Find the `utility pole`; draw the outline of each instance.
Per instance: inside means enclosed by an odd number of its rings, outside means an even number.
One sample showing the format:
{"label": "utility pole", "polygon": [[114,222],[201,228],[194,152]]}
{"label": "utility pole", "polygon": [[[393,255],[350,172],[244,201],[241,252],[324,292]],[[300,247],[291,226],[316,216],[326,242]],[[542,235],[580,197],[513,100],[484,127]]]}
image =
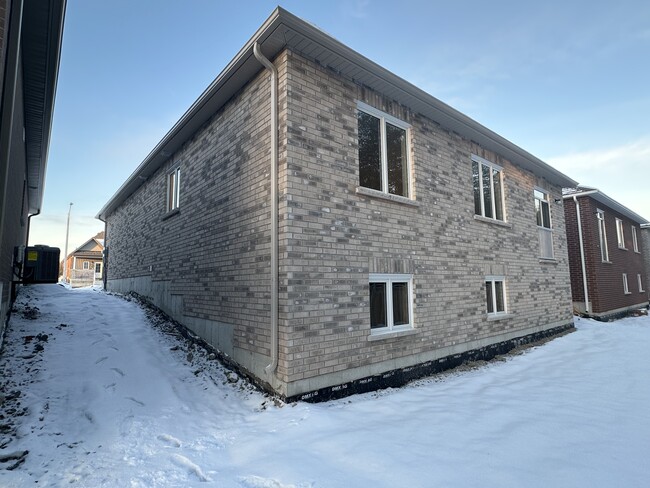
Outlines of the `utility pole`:
{"label": "utility pole", "polygon": [[70,221],[71,208],[73,204],[72,201],[69,205],[69,209],[67,219],[66,235],[65,244],[64,257],[63,278],[63,282],[66,283],[67,269],[68,246],[69,235]]}

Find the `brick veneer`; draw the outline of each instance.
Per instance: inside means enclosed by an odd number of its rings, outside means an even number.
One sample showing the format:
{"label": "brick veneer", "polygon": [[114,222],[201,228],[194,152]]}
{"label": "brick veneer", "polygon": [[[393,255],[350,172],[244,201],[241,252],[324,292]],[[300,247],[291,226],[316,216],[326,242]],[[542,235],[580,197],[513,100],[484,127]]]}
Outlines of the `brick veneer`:
{"label": "brick veneer", "polygon": [[[222,350],[282,395],[294,396],[570,324],[572,320],[568,254],[562,206],[553,201],[562,197],[560,188],[465,139],[429,119],[295,53],[286,50],[273,61],[280,71],[280,280],[279,365],[276,379],[266,377],[263,369],[269,358],[269,144],[268,75],[262,71],[179,150],[169,161],[107,219],[108,288],[137,291]],[[414,201],[395,201],[359,190],[356,107],[358,99],[411,124],[410,151]],[[368,274],[395,272],[413,274],[415,329],[410,335],[379,339],[370,335]],[[471,159],[473,153],[503,166],[507,224],[484,222],[474,217]],[[541,261],[532,188],[541,187],[550,192],[555,261]],[[509,317],[490,321],[485,312],[485,275],[505,275]],[[165,173],[179,161],[182,167],[180,213],[164,214]]]}
{"label": "brick veneer", "polygon": [[[639,224],[586,195],[577,198],[580,207],[589,298],[592,315],[605,317],[616,311],[645,304],[648,300],[647,285],[647,272],[644,265],[643,254],[644,244]],[[574,304],[579,311],[584,311],[584,292],[575,203],[571,199],[565,201],[565,211],[571,275],[572,292]],[[597,216],[597,209],[604,210],[609,262],[602,262]],[[623,220],[624,237],[626,249],[619,248],[617,241],[616,218]],[[632,225],[637,229],[639,252],[633,250]],[[622,274],[627,273],[630,294],[624,294]],[[641,274],[645,292],[641,292],[638,287],[637,274]]]}

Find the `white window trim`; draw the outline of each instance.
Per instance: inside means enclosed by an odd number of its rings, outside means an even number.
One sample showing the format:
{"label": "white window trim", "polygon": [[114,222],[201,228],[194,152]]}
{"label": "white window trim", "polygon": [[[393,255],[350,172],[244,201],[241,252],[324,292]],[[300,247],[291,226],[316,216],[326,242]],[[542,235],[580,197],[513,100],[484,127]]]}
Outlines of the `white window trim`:
{"label": "white window trim", "polygon": [[637,253],[640,253],[638,244],[638,240],[636,228],[633,224],[631,227],[632,231],[633,250]]}
{"label": "white window trim", "polygon": [[631,292],[629,290],[628,280],[627,273],[623,273],[622,275],[624,292],[625,295],[631,294]]}
{"label": "white window trim", "polygon": [[85,271],[86,270],[90,269],[90,263],[88,261],[84,261],[82,265],[82,267]]}
{"label": "white window trim", "polygon": [[[499,175],[501,192],[501,205],[503,220],[492,217],[487,217],[485,214],[483,188],[482,184],[479,185],[481,212],[481,217],[492,221],[503,222],[507,222],[507,219],[505,203],[505,190],[503,182],[503,174],[504,172],[502,167],[473,153],[471,156],[471,161],[479,163],[479,175],[481,171],[480,165],[485,165],[498,171]],[[496,215],[496,200],[494,196],[494,181],[492,171],[490,171],[490,183],[492,191],[491,206],[492,204],[492,215]]]}
{"label": "white window trim", "polygon": [[[166,179],[166,208],[167,212],[170,212],[176,210],[180,207],[180,165],[176,165],[172,170],[167,172]],[[175,184],[174,189],[174,194],[171,199],[171,205],[170,202],[170,195],[171,191],[170,184],[171,176],[174,175],[174,180]]]}
{"label": "white window trim", "polygon": [[[93,268],[95,271],[95,273],[101,273],[102,271],[102,267],[103,267],[101,262],[95,262]],[[99,271],[97,271],[97,265],[99,265]]]}
{"label": "white window trim", "polygon": [[[415,329],[414,328],[413,305],[413,274],[369,274],[369,283],[386,283],[386,310],[388,326],[380,328],[371,328],[371,335],[384,334]],[[408,282],[408,303],[409,323],[397,326],[393,325],[392,282]]]}
{"label": "white window trim", "polygon": [[413,197],[411,170],[411,160],[410,156],[411,146],[410,142],[411,136],[411,125],[401,120],[360,101],[357,101],[357,110],[366,113],[379,119],[380,121],[380,153],[381,171],[382,187],[381,192],[388,195],[392,195],[388,190],[388,169],[387,150],[386,129],[385,124],[389,123],[406,131],[406,144],[405,157],[407,180],[405,183],[407,186],[407,195],[395,195],[397,196],[411,200]]}
{"label": "white window trim", "polygon": [[[547,204],[548,206],[548,211],[549,227],[537,225],[540,239],[540,259],[547,259],[551,260],[555,259],[554,251],[553,226],[553,222],[550,201],[550,193],[546,190],[540,187],[535,186],[534,189],[538,192],[542,193],[544,197],[543,199],[538,198],[534,191],[534,199]],[[543,256],[542,253],[542,244],[541,246],[542,233],[550,233],[551,245],[550,252],[551,250],[551,256]]]}
{"label": "white window trim", "polygon": [[602,262],[610,262],[609,259],[606,230],[605,213],[602,209],[597,209],[598,230],[601,247],[601,258]]}
{"label": "white window trim", "polygon": [[639,291],[640,293],[645,292],[642,281],[642,276],[641,274],[637,274],[637,278]]}
{"label": "white window trim", "polygon": [[[495,317],[503,317],[509,315],[507,289],[505,276],[497,275],[490,275],[485,277],[484,281],[491,283],[492,290],[493,308],[494,312],[487,312],[487,302],[484,302],[486,307],[486,311],[488,318]],[[495,282],[502,282],[503,286],[503,304],[504,310],[500,312],[497,311],[496,291]]]}
{"label": "white window trim", "polygon": [[553,231],[553,221],[550,202],[551,195],[548,191],[540,187],[535,186],[533,189],[541,193],[543,193],[546,199],[538,199],[534,192],[534,198],[547,203],[549,211],[549,227],[537,226],[549,230]]}
{"label": "white window trim", "polygon": [[624,231],[624,227],[622,219],[616,218],[617,243],[619,248],[620,249],[624,249],[626,250],[625,244]]}

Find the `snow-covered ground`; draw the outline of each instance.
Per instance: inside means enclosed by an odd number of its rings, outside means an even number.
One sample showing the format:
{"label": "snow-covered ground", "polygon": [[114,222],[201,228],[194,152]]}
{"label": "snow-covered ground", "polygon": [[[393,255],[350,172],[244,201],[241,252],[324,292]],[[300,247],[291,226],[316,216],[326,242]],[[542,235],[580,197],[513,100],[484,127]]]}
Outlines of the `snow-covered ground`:
{"label": "snow-covered ground", "polygon": [[[162,324],[153,326],[137,303],[93,289],[70,290],[53,284],[23,288],[13,315],[0,361],[4,399],[0,412],[0,457],[14,454],[0,465],[0,486],[61,486],[106,487],[205,486],[259,488],[306,487],[629,487],[650,486],[650,317],[630,318],[607,324],[577,319],[577,332],[482,367],[423,380],[403,388],[362,395],[323,404],[274,405],[268,398],[229,376],[207,354],[171,333],[173,329]],[[21,451],[28,451],[23,463],[11,470],[5,469],[19,463]]]}

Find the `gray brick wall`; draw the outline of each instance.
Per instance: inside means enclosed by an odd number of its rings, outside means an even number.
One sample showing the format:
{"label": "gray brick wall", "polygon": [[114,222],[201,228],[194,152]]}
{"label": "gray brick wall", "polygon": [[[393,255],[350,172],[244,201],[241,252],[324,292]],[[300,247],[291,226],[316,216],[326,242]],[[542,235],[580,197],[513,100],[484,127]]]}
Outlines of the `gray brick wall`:
{"label": "gray brick wall", "polygon": [[[571,321],[571,295],[562,203],[556,205],[553,200],[561,197],[561,189],[460,137],[424,117],[295,54],[289,56],[287,143],[289,219],[293,224],[284,256],[288,281],[288,330],[282,341],[283,358],[287,364],[291,391],[314,389],[338,378],[351,379],[351,368],[360,377],[438,355],[439,350],[459,350],[486,342],[493,342],[534,329],[541,330]],[[358,194],[357,126],[356,115],[357,99],[411,124],[411,155],[415,200],[414,205]],[[405,272],[414,274],[416,334],[377,341],[369,339],[368,274],[379,272]],[[474,219],[471,157],[472,152],[503,167],[508,227]],[[541,262],[532,191],[536,185],[550,192],[556,263]],[[506,275],[509,308],[513,316],[500,321],[486,320],[484,278],[490,274]],[[331,377],[322,381],[312,379],[325,374]]]}
{"label": "gray brick wall", "polygon": [[[561,190],[424,117],[291,52],[284,52],[274,61],[280,72],[280,185],[280,341],[278,375],[273,385],[280,393],[290,396],[562,325],[571,321],[571,298],[562,206],[551,203],[556,263],[540,263],[532,187],[545,187],[554,198],[560,198]],[[263,71],[192,137],[169,161],[108,219],[107,235],[109,288],[139,291],[267,382],[262,370],[269,358],[269,118],[268,75]],[[411,162],[414,202],[403,202],[359,193],[356,104],[358,99],[411,124]],[[369,338],[368,273],[404,272],[413,274],[415,330],[411,335],[383,339]],[[472,152],[504,167],[507,227],[474,219],[471,165]],[[486,320],[484,278],[491,273],[507,276],[509,318],[497,321]],[[180,213],[165,216],[165,174],[179,161],[182,168]]]}
{"label": "gray brick wall", "polygon": [[[270,153],[269,76],[260,66],[260,73],[197,132],[138,190],[107,219],[108,289],[123,291],[133,290],[142,294],[207,340],[214,343],[256,374],[260,374],[269,354],[270,272],[269,157]],[[179,213],[166,214],[166,175],[179,164],[181,169],[180,206]]]}

